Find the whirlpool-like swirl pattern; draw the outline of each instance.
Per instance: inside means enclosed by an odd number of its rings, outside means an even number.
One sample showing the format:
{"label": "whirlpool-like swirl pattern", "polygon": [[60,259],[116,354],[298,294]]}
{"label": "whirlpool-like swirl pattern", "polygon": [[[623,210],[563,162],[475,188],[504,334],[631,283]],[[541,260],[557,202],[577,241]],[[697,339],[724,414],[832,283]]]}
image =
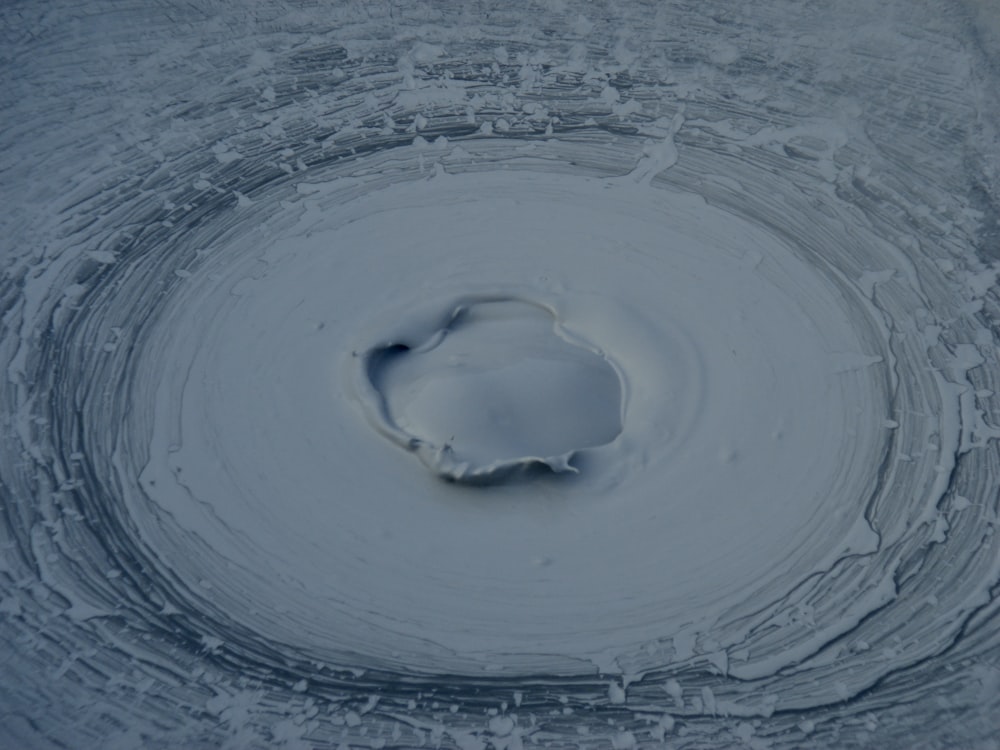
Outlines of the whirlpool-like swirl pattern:
{"label": "whirlpool-like swirl pattern", "polygon": [[1000,269],[1000,13],[974,0],[945,9],[932,2],[577,2],[65,2],[5,4],[2,13],[2,448],[0,452],[0,746],[15,748],[606,748],[993,747],[1000,728],[998,293]]}

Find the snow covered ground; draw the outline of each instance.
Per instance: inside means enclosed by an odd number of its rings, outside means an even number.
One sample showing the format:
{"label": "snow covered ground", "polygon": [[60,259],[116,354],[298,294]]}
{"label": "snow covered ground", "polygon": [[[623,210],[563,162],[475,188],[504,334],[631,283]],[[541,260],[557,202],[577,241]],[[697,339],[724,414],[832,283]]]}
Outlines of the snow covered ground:
{"label": "snow covered ground", "polygon": [[990,3],[769,1],[555,2],[52,2],[8,2],[0,12],[0,263],[2,446],[0,450],[0,746],[24,748],[852,748],[997,748],[1000,734],[1000,400],[1000,139],[1000,16]]}

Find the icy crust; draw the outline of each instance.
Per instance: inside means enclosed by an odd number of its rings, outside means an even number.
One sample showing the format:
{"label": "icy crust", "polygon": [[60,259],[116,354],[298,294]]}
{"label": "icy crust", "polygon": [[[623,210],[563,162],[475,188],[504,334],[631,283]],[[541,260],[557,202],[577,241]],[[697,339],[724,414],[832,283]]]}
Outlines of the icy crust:
{"label": "icy crust", "polygon": [[[0,169],[3,222],[0,539],[1,747],[171,747],[519,750],[523,748],[979,748],[1000,736],[1000,495],[997,105],[993,3],[965,3],[965,14],[918,2],[773,3],[466,3],[86,3],[3,4],[8,47]],[[625,388],[619,436],[570,460],[578,474],[541,469],[531,482],[443,483],[367,418],[346,352],[370,350],[412,310],[429,305],[440,329],[451,299],[507,284],[599,348]]]}
{"label": "icy crust", "polygon": [[360,390],[369,419],[382,434],[419,457],[435,473],[449,480],[478,484],[489,484],[527,476],[542,466],[555,473],[578,473],[571,461],[581,451],[611,442],[621,431],[623,388],[616,372],[597,349],[563,337],[553,310],[537,302],[506,295],[480,295],[449,302],[439,316],[421,315],[413,310],[400,311],[409,320],[425,318],[430,325],[421,330],[412,323],[360,355]]}

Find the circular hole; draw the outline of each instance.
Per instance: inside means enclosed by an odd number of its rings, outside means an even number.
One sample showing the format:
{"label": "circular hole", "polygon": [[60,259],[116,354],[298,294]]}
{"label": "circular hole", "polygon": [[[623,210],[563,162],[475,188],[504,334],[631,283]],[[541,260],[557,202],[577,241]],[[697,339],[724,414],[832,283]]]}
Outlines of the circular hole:
{"label": "circular hole", "polygon": [[614,367],[595,349],[561,334],[556,314],[541,305],[510,297],[480,297],[450,306],[438,319],[412,333],[412,339],[373,346],[364,360],[365,375],[370,384],[368,406],[382,432],[418,455],[435,473],[452,480],[493,483],[524,474],[523,470],[542,467],[558,473],[578,471],[571,461],[579,451],[611,443],[622,431],[622,386]]}

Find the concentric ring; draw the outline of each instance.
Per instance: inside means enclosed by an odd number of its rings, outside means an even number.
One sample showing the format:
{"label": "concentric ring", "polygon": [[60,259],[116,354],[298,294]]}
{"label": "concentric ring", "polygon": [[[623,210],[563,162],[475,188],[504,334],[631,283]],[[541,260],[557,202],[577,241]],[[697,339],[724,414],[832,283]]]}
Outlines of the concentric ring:
{"label": "concentric ring", "polygon": [[[196,1],[180,14],[210,13],[193,27],[144,6],[105,20],[108,59],[95,56],[93,29],[15,39],[16,55],[29,56],[11,110],[29,127],[4,130],[8,246],[3,284],[3,501],[0,630],[8,646],[0,739],[17,746],[560,747],[892,746],[979,747],[996,731],[1000,650],[996,627],[998,462],[995,115],[992,58],[960,18],[943,21],[928,8],[814,10],[792,3],[752,12],[721,1],[694,11],[669,2],[656,12],[636,3],[602,14],[574,2],[512,15],[507,9],[441,15],[431,7],[321,9],[257,3],[254,23]],[[436,423],[401,411],[375,359],[395,346],[434,351],[441,333],[461,343],[441,360],[503,386],[560,448],[491,453],[464,483],[463,462],[441,463]],[[508,307],[495,315],[517,319],[498,350],[458,336],[454,312],[486,301],[532,305],[546,325]],[[593,415],[620,409],[620,424],[576,445]],[[521,347],[555,367],[510,374]],[[425,403],[451,409],[450,380]],[[64,32],[69,21],[38,17],[28,26]],[[512,482],[507,469],[560,467]],[[460,409],[492,408],[482,390]]]}

